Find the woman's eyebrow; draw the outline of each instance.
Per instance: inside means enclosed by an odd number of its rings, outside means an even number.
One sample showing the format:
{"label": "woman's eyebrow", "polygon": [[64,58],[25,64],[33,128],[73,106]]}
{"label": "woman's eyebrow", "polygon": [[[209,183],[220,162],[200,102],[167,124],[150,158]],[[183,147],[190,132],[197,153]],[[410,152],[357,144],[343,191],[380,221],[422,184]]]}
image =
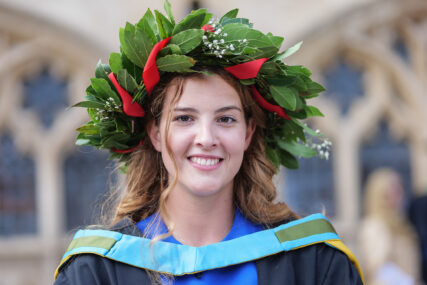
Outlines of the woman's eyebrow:
{"label": "woman's eyebrow", "polygon": [[[232,105],[233,106],[225,106],[220,108],[215,111],[216,114],[219,113],[231,110],[236,110],[240,112],[242,112],[241,108],[240,108],[236,106]],[[197,109],[189,107],[177,107],[173,109],[175,110],[173,111],[180,112],[184,112],[199,113],[199,111]]]}
{"label": "woman's eyebrow", "polygon": [[231,105],[233,106],[226,106],[219,109],[215,111],[215,113],[219,113],[231,110],[236,110],[240,112],[242,112],[241,108]]}
{"label": "woman's eyebrow", "polygon": [[189,107],[178,107],[174,108],[174,111],[181,112],[186,112],[199,113],[197,109]]}

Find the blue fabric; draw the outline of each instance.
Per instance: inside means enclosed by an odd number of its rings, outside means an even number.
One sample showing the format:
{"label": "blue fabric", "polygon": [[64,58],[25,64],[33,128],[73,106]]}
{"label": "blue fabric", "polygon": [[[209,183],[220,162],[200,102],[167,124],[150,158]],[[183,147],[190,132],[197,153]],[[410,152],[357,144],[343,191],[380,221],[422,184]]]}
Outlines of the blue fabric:
{"label": "blue fabric", "polygon": [[[211,270],[200,273],[189,275],[178,276],[174,278],[174,284],[179,285],[199,285],[222,284],[249,284],[247,285],[258,284],[256,266],[254,261]],[[252,223],[243,216],[239,209],[236,209],[233,224],[231,229],[227,236],[223,240],[223,242],[261,231],[264,229],[262,225]],[[137,225],[144,234],[150,239],[159,234],[167,233],[167,229],[157,213],[137,223]],[[199,261],[209,267],[209,250],[205,256],[199,256]],[[172,235],[162,241],[176,244],[180,244]],[[212,252],[215,252],[215,246],[212,244]]]}

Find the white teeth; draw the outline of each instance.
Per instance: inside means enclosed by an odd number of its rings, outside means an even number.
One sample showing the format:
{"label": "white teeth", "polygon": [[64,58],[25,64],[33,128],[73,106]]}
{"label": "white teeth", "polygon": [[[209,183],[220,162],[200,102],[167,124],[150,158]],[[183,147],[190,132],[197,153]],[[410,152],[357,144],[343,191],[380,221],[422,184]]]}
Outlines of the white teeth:
{"label": "white teeth", "polygon": [[189,159],[193,162],[203,166],[209,166],[217,164],[219,161],[219,159],[208,159],[196,157],[192,157]]}

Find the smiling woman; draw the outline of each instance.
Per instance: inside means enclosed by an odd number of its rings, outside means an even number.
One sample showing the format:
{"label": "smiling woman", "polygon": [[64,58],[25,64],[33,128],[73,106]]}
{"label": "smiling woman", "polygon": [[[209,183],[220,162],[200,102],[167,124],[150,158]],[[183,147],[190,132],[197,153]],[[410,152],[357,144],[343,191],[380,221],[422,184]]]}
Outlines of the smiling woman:
{"label": "smiling woman", "polygon": [[[135,27],[129,23],[120,33],[123,53],[110,55],[110,65],[99,65],[85,101],[76,105],[87,108],[92,120],[79,129],[78,143],[110,149],[126,174],[125,185],[111,195],[112,205],[107,225],[98,229],[81,230],[77,232],[57,271],[55,284],[142,284],[163,283],[196,284],[362,284],[361,273],[356,259],[340,240],[330,223],[320,214],[301,218],[284,203],[275,201],[277,192],[272,179],[279,165],[295,167],[295,155],[310,156],[317,154],[304,144],[307,134],[317,135],[298,120],[322,113],[305,102],[324,89],[311,80],[308,69],[284,65],[281,59],[293,52],[296,47],[277,55],[282,39],[253,30],[247,19],[237,19],[237,10],[231,11],[219,20],[207,23],[212,15],[203,9],[193,12],[176,26],[167,0],[165,6],[168,18],[156,11],[158,31],[154,23],[154,17],[149,10]],[[147,46],[152,52],[145,53]]]}

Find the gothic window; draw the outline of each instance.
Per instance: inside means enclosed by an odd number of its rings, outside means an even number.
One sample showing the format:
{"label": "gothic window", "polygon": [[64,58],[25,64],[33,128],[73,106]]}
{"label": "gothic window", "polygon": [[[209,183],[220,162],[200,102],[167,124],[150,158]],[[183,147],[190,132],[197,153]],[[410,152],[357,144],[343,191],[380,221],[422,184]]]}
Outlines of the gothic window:
{"label": "gothic window", "polygon": [[67,93],[67,82],[53,77],[46,68],[36,76],[30,79],[24,80],[23,84],[25,97],[24,98],[23,107],[35,111],[43,126],[47,129],[53,124],[56,114],[64,110],[68,105],[66,97]]}
{"label": "gothic window", "polygon": [[406,201],[410,198],[412,190],[411,175],[410,154],[406,144],[404,141],[397,141],[391,134],[387,125],[384,121],[381,121],[378,126],[378,130],[374,136],[362,145],[359,155],[360,159],[362,190],[364,190],[364,186],[367,178],[376,168],[385,167],[391,168],[401,175],[403,184],[405,191]]}
{"label": "gothic window", "polygon": [[338,105],[342,115],[346,115],[348,112],[351,105],[355,99],[363,96],[362,72],[340,57],[331,69],[325,71],[323,75],[326,90],[325,94],[320,96],[325,96],[333,101]]}
{"label": "gothic window", "polygon": [[35,168],[34,161],[30,158],[19,153],[15,146],[11,136],[0,132],[0,225],[0,236],[7,236],[21,234],[35,234],[37,230],[37,223],[35,193]]}

